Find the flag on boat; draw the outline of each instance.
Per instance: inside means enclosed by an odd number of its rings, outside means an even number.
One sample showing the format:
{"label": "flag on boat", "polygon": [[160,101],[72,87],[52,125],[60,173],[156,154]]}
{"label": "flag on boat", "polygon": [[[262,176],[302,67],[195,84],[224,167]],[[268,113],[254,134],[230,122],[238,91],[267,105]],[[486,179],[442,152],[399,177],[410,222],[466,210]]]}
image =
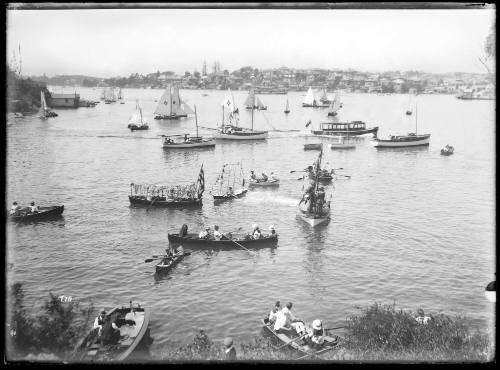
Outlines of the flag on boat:
{"label": "flag on boat", "polygon": [[201,198],[204,191],[205,190],[204,175],[203,165],[202,164],[200,171],[198,179],[198,185],[199,183],[198,190],[198,198]]}

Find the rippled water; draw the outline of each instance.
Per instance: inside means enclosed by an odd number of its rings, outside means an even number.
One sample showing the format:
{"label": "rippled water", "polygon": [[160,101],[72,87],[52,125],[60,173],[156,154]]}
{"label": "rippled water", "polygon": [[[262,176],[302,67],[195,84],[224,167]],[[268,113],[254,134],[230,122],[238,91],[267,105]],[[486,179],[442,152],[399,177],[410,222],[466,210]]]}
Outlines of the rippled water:
{"label": "rippled water", "polygon": [[[329,139],[305,137],[300,133],[310,118],[315,126],[326,117],[326,109],[301,108],[302,92],[289,93],[291,114],[283,114],[286,95],[261,95],[269,111],[255,113],[255,128],[274,130],[267,141],[248,143],[219,142],[213,150],[163,151],[158,134],[195,132],[194,117],[177,121],[156,121],[152,115],[161,90],[123,89],[127,103],[58,111],[59,117],[43,122],[33,117],[7,123],[7,205],[16,200],[24,205],[34,199],[39,205],[65,204],[65,212],[60,220],[21,225],[7,224],[8,283],[23,281],[28,303],[35,305],[43,301],[49,292],[65,295],[106,308],[133,300],[152,307],[151,332],[154,339],[153,352],[170,340],[189,342],[200,327],[206,330],[211,339],[218,340],[228,335],[241,340],[260,331],[259,321],[277,300],[294,302],[294,313],[306,320],[321,318],[327,326],[335,326],[348,316],[357,313],[356,306],[366,306],[376,301],[414,310],[421,307],[428,313],[466,314],[481,328],[491,327],[495,307],[484,298],[485,285],[495,278],[495,114],[493,101],[463,101],[447,95],[418,95],[418,133],[432,133],[429,148],[376,150],[365,137],[353,151],[325,151],[324,161],[328,167],[342,167],[351,180],[339,180],[334,184],[331,223],[313,229],[295,217],[303,182],[296,180],[300,175],[289,171],[303,169],[317,158],[317,151],[303,151],[303,143],[325,142]],[[177,232],[184,222],[195,232],[205,224],[219,224],[223,232],[243,227],[246,232],[255,221],[264,229],[274,223],[280,238],[277,247],[258,250],[254,255],[239,249],[218,252],[194,251],[163,279],[154,279],[154,264],[143,261],[167,247],[167,232]],[[413,130],[415,116],[406,117],[407,95],[344,94],[341,118],[380,126],[379,136]],[[192,210],[131,208],[128,201],[130,182],[173,184],[195,181],[203,163],[207,187],[202,208]],[[244,198],[214,206],[208,191],[225,162],[241,161],[245,171],[274,172],[281,178],[280,188],[251,190]],[[220,122],[224,91],[181,91],[181,95],[191,106],[196,103],[199,125],[213,127]],[[133,112],[138,98],[150,123],[149,131],[131,133],[127,128],[128,118]],[[250,113],[241,107],[247,93],[238,91],[233,93],[241,111],[242,126],[249,125]],[[78,88],[83,97],[98,99],[100,90]],[[442,157],[438,150],[448,143],[455,147],[455,155]]]}

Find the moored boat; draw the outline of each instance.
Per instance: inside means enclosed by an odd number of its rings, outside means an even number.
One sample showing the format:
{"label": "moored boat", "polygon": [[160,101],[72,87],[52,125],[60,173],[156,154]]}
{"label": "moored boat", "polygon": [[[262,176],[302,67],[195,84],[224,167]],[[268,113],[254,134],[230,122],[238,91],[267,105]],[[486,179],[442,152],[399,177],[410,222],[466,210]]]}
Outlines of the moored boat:
{"label": "moored boat", "polygon": [[92,362],[123,361],[127,359],[138,347],[142,346],[145,342],[150,341],[148,328],[150,317],[150,309],[147,307],[143,308],[138,305],[133,306],[131,301],[130,307],[114,307],[110,312],[105,315],[106,319],[114,321],[119,328],[119,337],[115,343],[101,343],[101,339],[98,335],[98,329],[92,329],[77,345],[70,358],[70,362]]}
{"label": "moored boat", "polygon": [[321,150],[323,148],[323,144],[321,143],[312,143],[310,144],[304,144],[304,150]]}
{"label": "moored boat", "polygon": [[[275,331],[272,322],[271,324],[267,318],[261,320],[262,326],[263,324],[262,331],[263,335],[270,339],[273,343],[281,348],[285,347],[296,352],[300,358],[314,359],[314,356],[318,356],[340,346],[341,337],[334,335],[335,336],[323,335],[324,342],[316,347],[306,341],[298,338],[300,337],[293,328],[288,329],[282,328],[277,332]],[[325,329],[322,333],[327,334]]]}
{"label": "moored boat", "polygon": [[47,219],[58,216],[62,214],[64,210],[64,204],[59,206],[54,206],[38,207],[39,211],[35,213],[31,213],[29,207],[20,210],[15,214],[9,214],[9,219],[16,222],[24,222]]}
{"label": "moored boat", "polygon": [[447,144],[444,148],[442,148],[440,152],[442,154],[440,155],[448,156],[453,154],[454,152],[454,147]]}
{"label": "moored boat", "polygon": [[[179,135],[163,135],[163,148],[166,149],[189,148],[214,147],[216,143],[214,138],[206,138],[200,137],[198,133],[198,129],[196,105],[194,107],[196,130],[196,136],[190,136],[189,134]],[[183,140],[178,138],[183,136]]]}

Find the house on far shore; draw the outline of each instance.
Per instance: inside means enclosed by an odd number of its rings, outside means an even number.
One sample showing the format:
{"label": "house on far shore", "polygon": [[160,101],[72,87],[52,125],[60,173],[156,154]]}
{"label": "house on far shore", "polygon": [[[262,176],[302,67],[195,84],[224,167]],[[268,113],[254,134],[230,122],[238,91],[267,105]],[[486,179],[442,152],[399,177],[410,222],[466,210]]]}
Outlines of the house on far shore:
{"label": "house on far shore", "polygon": [[80,100],[80,95],[75,92],[71,94],[61,93],[50,93],[50,96],[48,100],[48,105],[52,108],[78,108]]}

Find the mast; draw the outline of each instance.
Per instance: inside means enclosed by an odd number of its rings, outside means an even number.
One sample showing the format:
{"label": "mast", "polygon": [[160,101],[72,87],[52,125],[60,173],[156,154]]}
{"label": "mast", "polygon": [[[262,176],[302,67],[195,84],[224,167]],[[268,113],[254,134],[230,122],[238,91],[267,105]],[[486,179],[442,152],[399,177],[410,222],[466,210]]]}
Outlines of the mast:
{"label": "mast", "polygon": [[253,107],[255,106],[255,95],[253,95],[252,97],[252,101],[251,118],[251,129],[253,132],[253,125],[254,115],[254,111]]}
{"label": "mast", "polygon": [[169,85],[170,97],[170,116],[172,116],[172,87],[173,86]]}
{"label": "mast", "polygon": [[195,116],[196,130],[196,137],[198,137],[198,131],[197,116],[196,105],[194,105]]}
{"label": "mast", "polygon": [[415,106],[415,127],[416,125],[415,134],[417,135],[418,130],[417,129],[418,122],[418,118],[417,103]]}
{"label": "mast", "polygon": [[224,126],[224,105],[222,105],[222,129]]}

